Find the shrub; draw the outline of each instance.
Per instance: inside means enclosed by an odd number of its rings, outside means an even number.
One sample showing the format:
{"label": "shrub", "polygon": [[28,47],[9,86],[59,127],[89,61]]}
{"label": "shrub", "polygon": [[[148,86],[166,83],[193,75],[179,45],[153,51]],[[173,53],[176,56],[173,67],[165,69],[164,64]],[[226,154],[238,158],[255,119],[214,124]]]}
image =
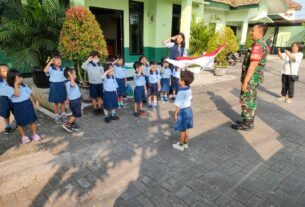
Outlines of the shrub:
{"label": "shrub", "polygon": [[191,25],[190,38],[189,50],[190,54],[194,56],[198,56],[202,55],[204,51],[207,51],[208,47],[208,42],[211,37],[215,34],[215,25],[213,24],[207,24],[203,19],[197,22],[194,16],[193,16]]}
{"label": "shrub", "polygon": [[41,66],[45,65],[48,56],[58,48],[58,40],[63,22],[66,8],[65,7],[61,0],[49,0],[45,1],[35,0],[26,0],[17,13],[11,17],[8,15],[2,18],[2,23],[0,27],[0,48],[8,58],[12,59],[15,66],[20,68]]}
{"label": "shrub", "polygon": [[80,69],[80,64],[87,59],[89,53],[93,50],[99,51],[101,55],[101,61],[105,60],[107,55],[108,55],[106,45],[102,31],[100,27],[93,14],[87,9],[79,6],[74,6],[76,7],[72,7],[66,11],[66,18],[61,32],[60,39],[59,48],[62,56],[71,60],[76,64],[77,73],[82,85],[85,86],[87,85],[87,74]]}
{"label": "shrub", "polygon": [[227,45],[226,46],[215,58],[218,65],[223,66],[228,66],[229,64],[226,59],[227,54],[232,53],[230,52],[234,53],[239,49],[239,45],[234,34],[233,30],[229,27],[225,26],[215,33],[215,35],[209,40],[208,45],[208,52],[210,52],[214,50],[223,45]]}

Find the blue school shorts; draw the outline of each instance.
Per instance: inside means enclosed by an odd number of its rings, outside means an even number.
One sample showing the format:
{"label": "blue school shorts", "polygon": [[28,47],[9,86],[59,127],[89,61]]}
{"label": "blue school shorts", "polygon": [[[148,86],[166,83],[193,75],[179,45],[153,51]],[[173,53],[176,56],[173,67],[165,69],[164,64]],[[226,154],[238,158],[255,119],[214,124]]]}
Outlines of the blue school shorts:
{"label": "blue school shorts", "polygon": [[186,131],[188,129],[193,128],[193,117],[192,108],[190,107],[186,107],[188,108],[184,108],[180,109],[179,113],[178,114],[177,121],[175,127],[176,130],[181,131]]}

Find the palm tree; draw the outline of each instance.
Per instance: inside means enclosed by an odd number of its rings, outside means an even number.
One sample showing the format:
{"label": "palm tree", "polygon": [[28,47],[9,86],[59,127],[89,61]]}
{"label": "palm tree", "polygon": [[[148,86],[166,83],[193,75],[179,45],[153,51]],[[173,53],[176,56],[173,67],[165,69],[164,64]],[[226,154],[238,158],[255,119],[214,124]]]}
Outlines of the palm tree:
{"label": "palm tree", "polygon": [[16,67],[23,67],[31,68],[44,65],[48,56],[58,48],[58,44],[60,33],[65,17],[66,6],[62,0],[46,0],[42,1],[38,0],[27,0],[21,7],[20,12],[17,18],[13,18],[3,17],[0,27],[0,49],[4,51],[5,55],[11,59]]}

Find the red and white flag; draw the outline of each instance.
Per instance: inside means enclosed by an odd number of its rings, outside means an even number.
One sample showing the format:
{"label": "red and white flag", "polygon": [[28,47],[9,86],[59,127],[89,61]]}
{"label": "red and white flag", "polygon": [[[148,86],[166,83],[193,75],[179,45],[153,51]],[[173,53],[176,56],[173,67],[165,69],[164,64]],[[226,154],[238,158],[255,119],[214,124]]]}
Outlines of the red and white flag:
{"label": "red and white flag", "polygon": [[175,66],[182,69],[190,65],[198,65],[202,67],[202,68],[206,68],[208,66],[212,63],[213,63],[215,58],[221,51],[226,46],[222,46],[211,52],[198,57],[177,57],[176,60],[168,59],[166,59],[166,61]]}

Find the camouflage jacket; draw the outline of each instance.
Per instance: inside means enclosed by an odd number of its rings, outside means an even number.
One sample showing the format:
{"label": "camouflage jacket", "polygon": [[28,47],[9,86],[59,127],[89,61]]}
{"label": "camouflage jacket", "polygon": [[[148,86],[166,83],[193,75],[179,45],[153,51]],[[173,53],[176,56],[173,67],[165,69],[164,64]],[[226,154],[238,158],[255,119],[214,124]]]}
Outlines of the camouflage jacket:
{"label": "camouflage jacket", "polygon": [[267,54],[268,56],[267,46],[265,41],[261,39],[255,41],[251,47],[247,50],[244,61],[242,67],[241,81],[242,83],[246,75],[251,62],[252,61],[259,61],[259,63],[254,72],[253,75],[248,84],[251,85],[257,85],[263,83],[264,79],[264,68],[267,62]]}

